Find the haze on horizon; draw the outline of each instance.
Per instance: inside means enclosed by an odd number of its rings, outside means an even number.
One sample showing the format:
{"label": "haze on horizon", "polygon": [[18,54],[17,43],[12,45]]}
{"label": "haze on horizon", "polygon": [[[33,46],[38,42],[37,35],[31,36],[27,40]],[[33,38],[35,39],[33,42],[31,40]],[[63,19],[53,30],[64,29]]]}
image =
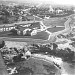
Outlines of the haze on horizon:
{"label": "haze on horizon", "polygon": [[28,2],[41,3],[48,3],[53,4],[66,5],[71,5],[75,6],[75,0],[3,0],[6,1],[13,1],[24,2]]}

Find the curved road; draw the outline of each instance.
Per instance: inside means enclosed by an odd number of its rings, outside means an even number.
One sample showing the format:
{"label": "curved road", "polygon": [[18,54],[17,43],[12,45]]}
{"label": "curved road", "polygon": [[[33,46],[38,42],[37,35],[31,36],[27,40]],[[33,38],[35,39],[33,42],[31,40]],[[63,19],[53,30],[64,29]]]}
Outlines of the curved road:
{"label": "curved road", "polygon": [[48,27],[43,24],[42,20],[45,20],[39,17],[34,15],[36,17],[40,18],[41,20],[41,22],[40,23],[43,29],[41,30],[47,32],[49,35],[48,39],[44,41],[47,42],[55,42],[57,38],[56,37],[57,35],[67,33],[67,34],[71,32],[71,29],[72,25],[71,27],[70,23],[75,15],[75,14],[73,14],[65,18],[69,19],[64,23],[65,27],[65,29],[64,30],[52,33],[46,29],[51,28],[51,26]]}
{"label": "curved road", "polygon": [[[44,31],[48,33],[49,35],[48,39],[43,41],[42,39],[42,41],[47,43],[51,42],[55,42],[57,38],[57,35],[67,33],[71,32],[71,27],[69,23],[72,21],[72,17],[74,17],[75,15],[75,14],[72,15],[68,17],[65,18],[69,19],[64,23],[65,27],[65,29],[64,30],[52,33],[46,29],[51,28],[51,26],[48,27],[44,25],[42,21],[43,19],[39,17],[34,15],[36,17],[40,18],[42,20],[40,22],[41,26],[41,30],[37,30],[37,32],[39,32]],[[19,39],[18,37],[17,39]],[[2,38],[3,38],[3,37],[2,36]],[[5,40],[5,37],[4,38]],[[11,38],[10,37],[10,39],[11,39]]]}
{"label": "curved road", "polygon": [[[64,24],[65,25],[65,29],[61,31],[55,32],[51,34],[51,31],[48,39],[48,40],[45,41],[51,42],[55,42],[56,40],[56,36],[60,34],[69,33],[70,33],[72,28],[71,29],[72,25],[71,27],[70,23],[72,20],[72,18],[70,16],[68,19]],[[72,17],[73,17],[73,16],[72,15]],[[49,33],[49,32],[48,31],[48,33]]]}

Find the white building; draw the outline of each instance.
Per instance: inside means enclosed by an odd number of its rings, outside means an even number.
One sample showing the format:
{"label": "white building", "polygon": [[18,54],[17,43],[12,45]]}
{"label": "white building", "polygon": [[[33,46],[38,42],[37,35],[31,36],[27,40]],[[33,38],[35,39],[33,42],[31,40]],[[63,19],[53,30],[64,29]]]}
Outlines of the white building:
{"label": "white building", "polygon": [[55,13],[59,13],[58,14],[63,12],[63,10],[59,9],[55,11],[57,12]]}
{"label": "white building", "polygon": [[33,30],[31,33],[31,37],[32,36],[37,34],[37,30]]}
{"label": "white building", "polygon": [[75,9],[73,10],[74,12],[75,14]]}

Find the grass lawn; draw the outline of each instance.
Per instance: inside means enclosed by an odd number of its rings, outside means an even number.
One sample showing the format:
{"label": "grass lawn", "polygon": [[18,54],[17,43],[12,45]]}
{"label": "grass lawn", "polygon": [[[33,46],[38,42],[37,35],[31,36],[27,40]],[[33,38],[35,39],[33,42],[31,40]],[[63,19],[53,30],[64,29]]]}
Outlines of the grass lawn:
{"label": "grass lawn", "polygon": [[38,39],[47,40],[49,35],[47,32],[43,31],[42,32],[38,32],[36,35],[30,36],[9,36],[7,37],[18,38],[27,38]]}
{"label": "grass lawn", "polygon": [[55,27],[51,28],[48,28],[47,30],[53,33],[54,32],[60,31],[65,29],[65,27]]}
{"label": "grass lawn", "polygon": [[35,35],[31,37],[35,39],[40,39],[47,40],[49,35],[47,32],[43,31],[41,32],[39,32]]}
{"label": "grass lawn", "polygon": [[[18,38],[27,38],[40,39],[44,40],[48,39],[49,34],[44,31],[40,32],[37,33],[37,35],[31,36],[19,36],[7,35],[11,32],[7,31],[5,32],[0,32],[0,37],[5,37]],[[46,26],[51,26],[49,25],[56,26],[63,26],[66,20],[67,19],[61,18],[51,18],[43,21]],[[64,29],[64,27],[57,27],[55,28],[48,28],[48,31],[53,32],[51,33],[55,32],[60,31]],[[37,17],[37,19],[38,19],[38,18]]]}
{"label": "grass lawn", "polygon": [[9,34],[11,32],[7,31],[3,31],[5,32],[0,32],[0,36],[2,36],[6,34]]}
{"label": "grass lawn", "polygon": [[4,37],[17,38],[27,38],[38,39],[47,40],[49,35],[47,32],[43,31],[42,32],[38,32],[36,35],[32,36],[19,36],[15,35],[17,36],[13,35],[7,35],[11,32],[2,32],[0,36],[0,37]]}
{"label": "grass lawn", "polygon": [[43,23],[47,26],[51,26],[49,25],[54,26],[64,26],[64,23],[68,20],[64,18],[51,18],[49,19],[43,21]]}

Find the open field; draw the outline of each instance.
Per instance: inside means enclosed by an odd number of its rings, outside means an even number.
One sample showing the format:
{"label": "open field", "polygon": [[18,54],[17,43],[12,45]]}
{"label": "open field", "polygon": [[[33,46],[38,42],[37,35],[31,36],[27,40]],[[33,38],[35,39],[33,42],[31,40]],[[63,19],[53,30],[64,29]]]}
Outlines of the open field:
{"label": "open field", "polygon": [[51,28],[48,28],[47,30],[53,33],[54,32],[60,31],[65,29],[65,27],[55,27]]}
{"label": "open field", "polygon": [[[47,42],[41,39],[37,39],[27,38],[13,38],[5,37],[1,37],[0,40],[8,41],[17,42],[26,42],[28,44],[39,43],[43,44]],[[48,40],[47,43],[49,43]]]}
{"label": "open field", "polygon": [[11,33],[8,31],[6,32],[2,32],[0,33],[0,37],[4,37],[15,38],[27,38],[38,39],[47,40],[49,35],[48,33],[44,31],[40,32],[39,31],[36,35],[32,36],[24,36],[12,35],[8,35]]}
{"label": "open field", "polygon": [[[65,29],[64,24],[67,20],[66,18],[51,18],[43,21],[46,26],[50,26],[50,25],[54,28],[48,28],[47,30],[53,33],[59,31],[60,31]],[[20,38],[21,40],[18,41],[25,41],[24,40],[25,38],[32,39],[36,39],[47,40],[49,35],[48,33],[44,31],[40,32],[37,33],[37,35],[31,36],[19,36],[15,35],[17,36],[9,35],[7,35],[11,33],[9,31],[5,32],[0,32],[0,37],[5,37],[14,38],[16,40],[18,38]],[[64,26],[62,27],[53,27],[55,26]],[[24,39],[22,40],[21,37],[22,38]],[[20,24],[21,24],[21,23],[20,22]],[[24,23],[23,22],[23,24],[24,24]]]}
{"label": "open field", "polygon": [[[44,31],[40,32],[37,33],[37,35],[31,36],[17,36],[7,35],[11,32],[8,31],[6,32],[0,32],[0,37],[6,37],[19,38],[29,38],[38,39],[47,40],[49,35],[49,34]],[[63,19],[57,18],[54,18],[47,20],[47,23],[45,19],[44,23],[46,23],[46,26],[50,26],[50,25],[54,26],[58,26],[56,25],[60,26],[58,25],[63,26],[65,21],[67,20]],[[47,30],[53,33],[54,32],[60,31],[64,29],[64,27],[58,27],[54,28],[48,28]]]}
{"label": "open field", "polygon": [[64,26],[64,23],[68,20],[65,18],[51,18],[49,19],[43,21],[43,23],[47,26],[51,26],[49,25],[54,26]]}
{"label": "open field", "polygon": [[64,22],[68,21],[67,20],[67,19],[62,17],[60,18],[56,18],[44,19],[44,20],[39,18],[40,17],[35,17],[35,21],[26,21],[18,22],[10,24],[1,24],[0,26],[1,28],[5,25],[6,27],[10,26],[8,27],[13,26],[16,24],[17,25],[19,25],[24,24],[22,25],[26,24],[30,24],[36,22],[42,21],[43,20],[43,23],[47,26],[53,25],[54,26],[64,26]]}

